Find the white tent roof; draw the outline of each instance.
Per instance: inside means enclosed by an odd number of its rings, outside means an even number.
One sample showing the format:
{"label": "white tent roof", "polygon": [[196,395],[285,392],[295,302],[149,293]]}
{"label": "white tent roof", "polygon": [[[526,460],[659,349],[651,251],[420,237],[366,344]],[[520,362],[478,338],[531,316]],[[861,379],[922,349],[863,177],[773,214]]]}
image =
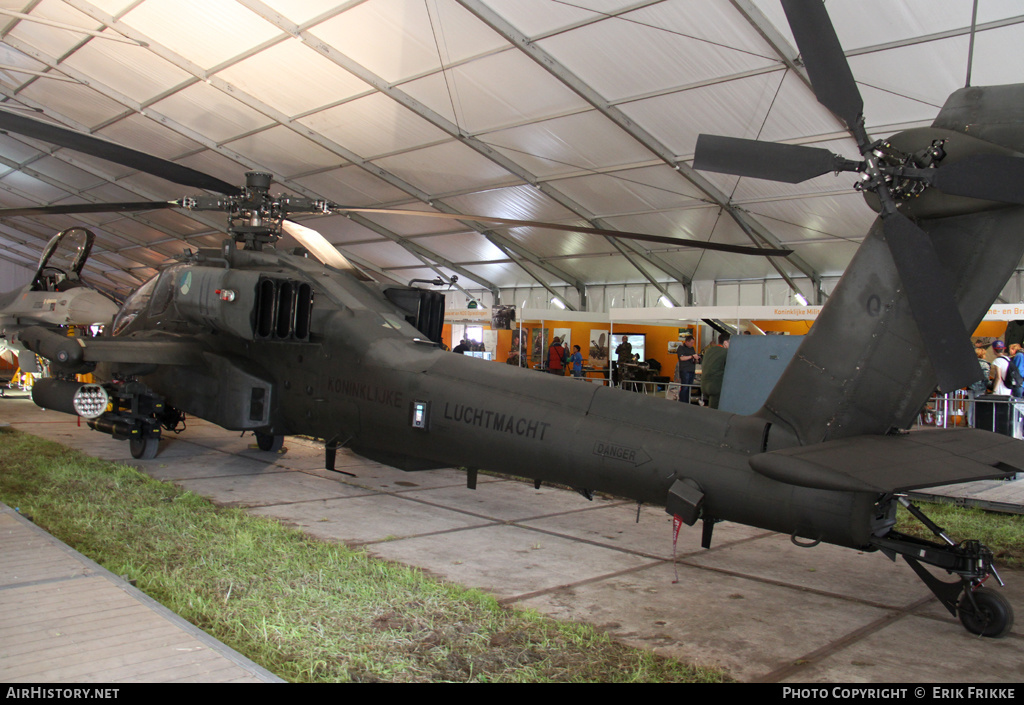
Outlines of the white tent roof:
{"label": "white tent roof", "polygon": [[[581,224],[751,246],[748,229],[760,234],[760,244],[791,247],[796,253],[774,267],[767,259],[532,228],[478,231],[454,221],[385,216],[328,216],[304,220],[357,262],[403,281],[457,273],[463,286],[489,288],[643,282],[675,283],[728,278],[822,277],[841,273],[874,216],[843,174],[792,185],[693,172],[690,167],[699,132],[822,146],[855,159],[857,148],[842,123],[816,102],[804,79],[779,0],[192,0],[0,0],[0,108],[24,112],[173,160],[241,186],[245,170],[270,171],[281,190],[351,205],[380,205]],[[865,100],[868,132],[876,137],[930,123],[949,93],[967,81],[973,3],[966,0],[834,0],[827,5]],[[32,267],[44,242],[57,230],[84,223],[99,235],[90,271],[115,289],[130,290],[184,246],[217,246],[225,226],[215,214],[164,210],[146,213],[4,218],[0,222],[0,258]],[[172,200],[189,194],[162,179],[18,136],[0,134],[0,207],[82,202]],[[979,0],[971,85],[1019,82],[1024,16],[1017,0]]]}

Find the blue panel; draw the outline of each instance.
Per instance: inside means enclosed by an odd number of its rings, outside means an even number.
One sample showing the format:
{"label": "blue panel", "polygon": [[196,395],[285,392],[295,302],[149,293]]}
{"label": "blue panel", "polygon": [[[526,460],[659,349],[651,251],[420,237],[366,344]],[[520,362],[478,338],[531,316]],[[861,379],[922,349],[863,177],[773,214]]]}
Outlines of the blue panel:
{"label": "blue panel", "polygon": [[803,339],[803,336],[775,335],[738,335],[731,337],[719,409],[740,414],[752,414],[762,406]]}

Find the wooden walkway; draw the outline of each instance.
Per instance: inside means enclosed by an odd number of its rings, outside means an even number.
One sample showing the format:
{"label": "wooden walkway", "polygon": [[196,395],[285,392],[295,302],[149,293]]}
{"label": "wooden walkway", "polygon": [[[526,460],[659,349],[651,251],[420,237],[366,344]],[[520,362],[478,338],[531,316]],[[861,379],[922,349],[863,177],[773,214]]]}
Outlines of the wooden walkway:
{"label": "wooden walkway", "polygon": [[137,589],[43,531],[8,506],[0,505],[0,683],[252,682],[283,682],[279,679],[152,600]]}
{"label": "wooden walkway", "polygon": [[946,502],[962,506],[978,508],[988,511],[1018,514],[1024,514],[1024,478],[1010,481],[985,480],[924,489],[908,493],[910,497],[939,502]]}

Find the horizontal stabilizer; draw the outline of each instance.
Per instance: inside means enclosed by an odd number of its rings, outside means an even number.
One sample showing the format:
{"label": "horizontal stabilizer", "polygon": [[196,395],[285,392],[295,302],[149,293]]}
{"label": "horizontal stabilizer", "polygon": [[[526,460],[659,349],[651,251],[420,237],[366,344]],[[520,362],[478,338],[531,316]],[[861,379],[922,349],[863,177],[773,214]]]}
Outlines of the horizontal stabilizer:
{"label": "horizontal stabilizer", "polygon": [[755,471],[772,479],[789,484],[823,490],[885,493],[985,479],[1000,479],[1024,471],[1024,444],[1012,438],[974,429],[922,431],[892,436],[858,436],[760,454],[751,458],[750,465]]}

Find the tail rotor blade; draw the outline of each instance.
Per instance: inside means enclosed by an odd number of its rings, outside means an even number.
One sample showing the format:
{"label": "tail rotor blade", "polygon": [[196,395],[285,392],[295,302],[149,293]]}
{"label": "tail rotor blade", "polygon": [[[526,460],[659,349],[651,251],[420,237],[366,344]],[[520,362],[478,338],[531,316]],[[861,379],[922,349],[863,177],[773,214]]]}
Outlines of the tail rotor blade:
{"label": "tail rotor blade", "polygon": [[973,156],[936,168],[932,184],[944,193],[1015,204],[1024,204],[1024,158],[991,154]]}
{"label": "tail rotor blade", "polygon": [[981,373],[976,357],[967,342],[968,336],[947,275],[939,260],[929,236],[909,219],[898,212],[883,217],[883,226],[888,246],[903,285],[913,317],[938,380],[938,389],[943,392],[949,392],[969,385],[979,380]]}
{"label": "tail rotor blade", "polygon": [[806,68],[815,94],[819,102],[845,121],[850,129],[856,129],[863,112],[863,101],[832,23],[822,0],[782,0],[783,7]]}
{"label": "tail rotor blade", "polygon": [[[943,393],[967,386],[981,379],[981,369],[967,341],[967,332],[947,274],[940,261],[929,235],[896,209],[897,205],[877,161],[851,162],[822,149],[703,135],[698,138],[694,167],[703,170],[795,183],[833,171],[864,170],[870,178],[866,182],[880,200],[883,230],[913,318],[937,378],[938,387]],[[781,0],[803,60],[817,101],[846,122],[865,156],[872,147],[864,125],[863,100],[822,0]],[[914,178],[924,178],[946,193],[1024,204],[1024,160],[1001,155],[987,155],[967,158]]]}
{"label": "tail rotor blade", "polygon": [[694,163],[695,169],[789,183],[798,183],[827,173],[856,169],[858,164],[840,157],[825,149],[702,134],[697,139]]}

